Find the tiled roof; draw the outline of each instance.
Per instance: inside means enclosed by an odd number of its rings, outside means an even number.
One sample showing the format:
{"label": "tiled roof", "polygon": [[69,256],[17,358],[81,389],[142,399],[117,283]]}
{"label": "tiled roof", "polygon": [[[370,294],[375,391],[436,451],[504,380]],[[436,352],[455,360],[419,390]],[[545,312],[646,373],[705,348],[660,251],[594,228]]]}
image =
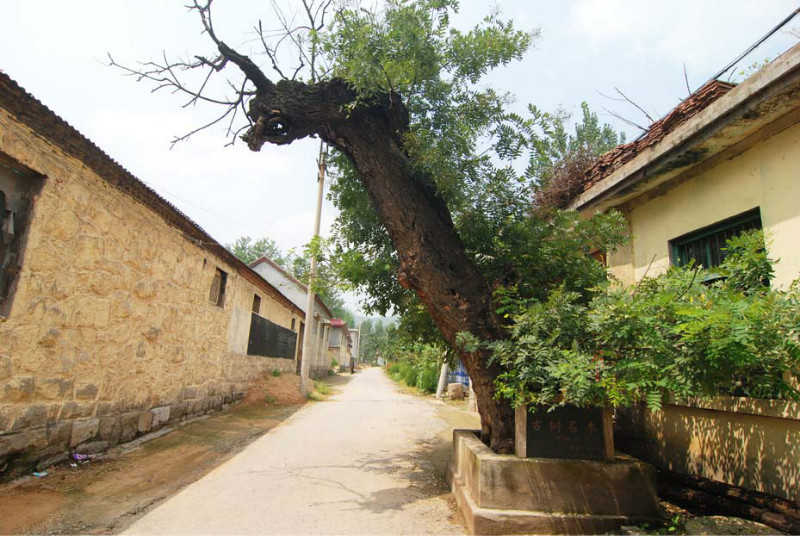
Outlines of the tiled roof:
{"label": "tiled roof", "polygon": [[292,302],[218,242],[180,210],[149,187],[108,155],[94,143],[50,109],[26,91],[0,69],[0,106],[42,138],[80,161],[110,185],[152,210],[168,223],[181,231],[188,240],[206,249],[237,269],[246,279],[262,288],[280,302],[294,310],[298,309]]}
{"label": "tiled roof", "polygon": [[717,80],[712,80],[696,91],[677,106],[664,117],[652,123],[646,133],[632,142],[618,146],[599,156],[589,168],[585,169],[581,193],[610,175],[644,150],[658,143],[667,135],[679,126],[735,87],[735,84],[724,82]]}

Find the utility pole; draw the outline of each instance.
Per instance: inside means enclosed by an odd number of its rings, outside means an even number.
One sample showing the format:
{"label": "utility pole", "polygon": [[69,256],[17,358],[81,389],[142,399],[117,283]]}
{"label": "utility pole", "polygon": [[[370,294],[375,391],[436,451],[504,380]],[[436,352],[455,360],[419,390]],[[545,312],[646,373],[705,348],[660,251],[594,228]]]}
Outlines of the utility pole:
{"label": "utility pole", "polygon": [[[308,394],[312,385],[309,376],[311,360],[317,357],[312,355],[315,346],[314,341],[320,334],[314,335],[313,330],[314,323],[315,295],[313,287],[317,273],[317,261],[316,254],[312,254],[310,261],[310,268],[305,315],[305,326],[302,344],[303,350],[301,368],[301,390],[303,394]],[[313,240],[317,240],[320,234],[320,225],[326,167],[327,152],[322,141],[320,141],[320,149],[318,163],[318,187],[314,226]]]}

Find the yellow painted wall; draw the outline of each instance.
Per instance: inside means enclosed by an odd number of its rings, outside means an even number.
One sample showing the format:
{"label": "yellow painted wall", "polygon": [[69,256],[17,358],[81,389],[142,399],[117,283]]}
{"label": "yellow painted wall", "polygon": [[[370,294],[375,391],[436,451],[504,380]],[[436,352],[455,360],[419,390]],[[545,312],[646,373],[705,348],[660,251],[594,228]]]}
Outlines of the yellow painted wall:
{"label": "yellow painted wall", "polygon": [[[774,288],[784,288],[800,275],[800,124],[789,128],[708,171],[679,184],[662,195],[643,202],[635,200],[620,208],[628,220],[631,243],[608,255],[609,272],[624,284],[630,285],[644,277],[657,276],[670,266],[668,241],[759,206],[771,258],[780,260],[775,264]],[[666,405],[662,411],[644,411],[643,427],[639,432],[650,447],[642,455],[657,466],[684,473],[696,475],[800,501],[800,413],[795,403],[741,398],[748,406],[773,408],[764,412],[738,409],[721,396],[714,407],[696,408],[679,405]]]}
{"label": "yellow painted wall", "polygon": [[775,265],[774,288],[784,288],[800,275],[800,125],[795,125],[763,142],[757,144],[738,156],[676,186],[663,195],[638,205],[635,200],[627,207],[622,207],[628,216],[633,240],[631,245],[608,257],[610,271],[625,284],[635,283],[645,275],[654,276],[669,268],[669,240],[760,206],[762,222],[769,242],[768,249],[771,258],[780,259]]}

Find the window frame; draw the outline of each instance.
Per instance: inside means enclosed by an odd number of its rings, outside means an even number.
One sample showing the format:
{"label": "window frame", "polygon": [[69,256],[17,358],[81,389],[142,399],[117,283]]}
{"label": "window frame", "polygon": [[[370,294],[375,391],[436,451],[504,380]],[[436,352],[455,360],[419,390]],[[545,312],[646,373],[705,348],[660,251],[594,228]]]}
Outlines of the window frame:
{"label": "window frame", "polygon": [[215,267],[215,272],[213,277],[209,294],[209,302],[214,305],[220,307],[224,307],[227,279],[228,273],[218,267]]}
{"label": "window frame", "polygon": [[[695,258],[690,258],[688,254],[682,255],[688,245],[705,240],[735,228],[745,226],[736,234],[753,229],[763,229],[763,224],[759,207],[746,211],[669,240],[670,265],[678,267],[686,266]],[[708,270],[713,270],[719,263],[713,264],[713,254],[710,248],[710,242],[704,244],[705,250],[705,259],[708,264],[699,263]],[[721,249],[718,241],[720,262],[724,259],[725,253]],[[748,227],[748,225],[756,223],[756,225]]]}

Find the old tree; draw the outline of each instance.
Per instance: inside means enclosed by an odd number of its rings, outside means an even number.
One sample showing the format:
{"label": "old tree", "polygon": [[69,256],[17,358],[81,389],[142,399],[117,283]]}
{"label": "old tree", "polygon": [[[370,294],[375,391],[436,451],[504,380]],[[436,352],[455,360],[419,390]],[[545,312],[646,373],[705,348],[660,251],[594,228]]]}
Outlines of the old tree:
{"label": "old tree", "polygon": [[[513,451],[514,413],[508,401],[496,398],[495,380],[502,371],[483,348],[470,351],[456,344],[460,332],[482,341],[497,341],[507,336],[492,296],[496,289],[523,283],[523,268],[535,263],[537,247],[547,240],[524,230],[529,217],[531,184],[548,151],[539,137],[549,118],[531,106],[528,119],[506,112],[508,98],[480,84],[487,72],[520,58],[536,35],[518,30],[494,12],[469,32],[450,27],[450,16],[458,9],[457,0],[389,0],[377,11],[362,9],[357,3],[328,0],[302,0],[296,13],[286,15],[273,4],[273,31],[260,21],[255,26],[256,43],[251,50],[234,50],[213,25],[211,0],[196,0],[190,9],[198,14],[215,51],[186,60],[148,62],[135,69],[117,65],[140,78],[189,95],[190,103],[209,102],[225,110],[211,124],[225,121],[232,136],[245,140],[250,149],[257,152],[265,143],[285,145],[306,137],[318,137],[334,149],[335,179],[333,197],[341,212],[337,225],[337,252],[345,278],[369,293],[373,310],[423,308],[465,365],[476,390],[484,440],[499,454]],[[540,278],[551,280],[552,258],[548,268],[536,267]],[[520,156],[529,158],[518,173]]]}

